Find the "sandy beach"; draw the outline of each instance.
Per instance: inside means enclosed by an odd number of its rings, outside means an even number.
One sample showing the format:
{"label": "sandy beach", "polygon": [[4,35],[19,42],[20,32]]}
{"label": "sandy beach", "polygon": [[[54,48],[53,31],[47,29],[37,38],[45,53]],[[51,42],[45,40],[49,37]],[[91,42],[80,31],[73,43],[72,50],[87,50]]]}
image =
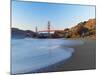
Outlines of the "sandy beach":
{"label": "sandy beach", "polygon": [[73,40],[81,41],[79,40],[83,41],[83,44],[79,45],[69,46],[66,47],[74,48],[75,50],[75,51],[72,56],[72,57],[68,59],[55,64],[51,66],[51,65],[47,67],[37,70],[33,72],[34,71],[27,72],[27,74],[32,73],[42,73],[46,72],[44,73],[51,72],[55,72],[68,71],[83,70],[97,69],[96,68],[96,40],[82,39],[70,39]]}
{"label": "sandy beach", "polygon": [[61,62],[51,66],[37,71],[36,73],[45,72],[57,72],[61,71],[59,72],[64,71],[70,71],[81,70],[85,70],[96,69],[96,40],[90,40],[82,39],[78,39],[81,40],[85,43],[83,45],[79,45],[73,46],[70,47],[75,49],[75,53],[73,53],[73,55],[69,60],[65,60]]}

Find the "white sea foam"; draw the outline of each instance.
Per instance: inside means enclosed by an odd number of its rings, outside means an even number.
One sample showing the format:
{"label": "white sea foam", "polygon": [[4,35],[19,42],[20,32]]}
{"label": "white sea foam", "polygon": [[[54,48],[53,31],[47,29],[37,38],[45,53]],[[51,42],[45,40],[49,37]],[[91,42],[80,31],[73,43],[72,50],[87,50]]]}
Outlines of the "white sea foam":
{"label": "white sea foam", "polygon": [[[69,58],[73,55],[71,54],[75,51],[71,48],[65,48],[67,49],[60,47],[63,45],[70,45],[74,43],[75,45],[75,40],[74,42],[66,40],[60,39],[12,39],[12,74],[21,73],[26,73],[31,71],[35,72],[34,71],[39,69],[42,68],[46,67],[59,62]],[[80,44],[82,43],[76,42],[76,44]]]}

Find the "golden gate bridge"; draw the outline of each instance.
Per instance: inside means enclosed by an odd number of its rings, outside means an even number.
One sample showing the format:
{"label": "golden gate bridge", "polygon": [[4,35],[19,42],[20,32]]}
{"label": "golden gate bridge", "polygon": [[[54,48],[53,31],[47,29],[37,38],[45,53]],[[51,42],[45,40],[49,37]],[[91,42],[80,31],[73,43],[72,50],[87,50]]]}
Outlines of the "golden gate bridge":
{"label": "golden gate bridge", "polygon": [[59,31],[63,31],[64,30],[59,30],[51,29],[51,25],[50,21],[48,21],[47,28],[44,30],[38,30],[37,26],[36,25],[35,31],[37,35],[37,37],[51,37],[51,32]]}

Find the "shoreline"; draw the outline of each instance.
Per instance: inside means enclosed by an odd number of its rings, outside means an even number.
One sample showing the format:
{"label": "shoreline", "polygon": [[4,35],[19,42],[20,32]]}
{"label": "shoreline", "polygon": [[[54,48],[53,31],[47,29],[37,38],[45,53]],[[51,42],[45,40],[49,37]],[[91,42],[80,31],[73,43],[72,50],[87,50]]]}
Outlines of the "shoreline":
{"label": "shoreline", "polygon": [[34,73],[41,73],[46,72],[44,73],[51,72],[55,72],[68,71],[83,70],[87,70],[96,69],[96,40],[91,39],[93,40],[86,39],[88,40],[84,39],[77,39],[75,40],[79,41],[77,40],[82,41],[85,43],[82,45],[68,46],[69,47],[74,48],[75,49],[75,53],[73,53],[72,57],[67,60],[65,60],[56,64],[53,65],[49,67],[47,67],[43,69],[39,70],[36,72]]}
{"label": "shoreline", "polygon": [[96,69],[96,40],[92,40],[86,39],[88,40],[84,39],[69,39],[72,40],[82,41],[85,43],[81,45],[68,46],[66,47],[73,48],[74,48],[75,52],[73,53],[72,57],[66,60],[66,59],[62,61],[47,67],[34,71],[35,72],[31,71],[24,74],[37,73],[41,73],[56,72],[68,71],[83,70],[87,70]]}

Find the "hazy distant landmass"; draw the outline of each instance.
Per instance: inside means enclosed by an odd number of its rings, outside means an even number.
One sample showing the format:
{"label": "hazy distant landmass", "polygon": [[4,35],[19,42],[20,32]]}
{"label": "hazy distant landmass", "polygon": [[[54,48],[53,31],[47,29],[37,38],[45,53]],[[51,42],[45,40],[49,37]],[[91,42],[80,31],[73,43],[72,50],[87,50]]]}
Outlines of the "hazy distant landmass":
{"label": "hazy distant landmass", "polygon": [[[54,32],[54,34],[51,34],[51,38],[85,38],[83,37],[91,38],[95,39],[96,37],[96,19],[90,19],[87,21],[81,22],[76,25],[75,26],[70,28],[66,28],[63,30],[59,30]],[[16,28],[12,28],[11,33],[12,31],[12,38],[24,38],[29,37],[33,38],[36,37],[36,32],[34,32],[30,30],[23,30]]]}
{"label": "hazy distant landmass", "polygon": [[35,37],[36,34],[34,34],[36,33],[30,30],[23,30],[16,28],[12,28],[11,31],[12,38],[16,38],[16,39],[20,38],[24,38],[28,37],[32,38]]}

